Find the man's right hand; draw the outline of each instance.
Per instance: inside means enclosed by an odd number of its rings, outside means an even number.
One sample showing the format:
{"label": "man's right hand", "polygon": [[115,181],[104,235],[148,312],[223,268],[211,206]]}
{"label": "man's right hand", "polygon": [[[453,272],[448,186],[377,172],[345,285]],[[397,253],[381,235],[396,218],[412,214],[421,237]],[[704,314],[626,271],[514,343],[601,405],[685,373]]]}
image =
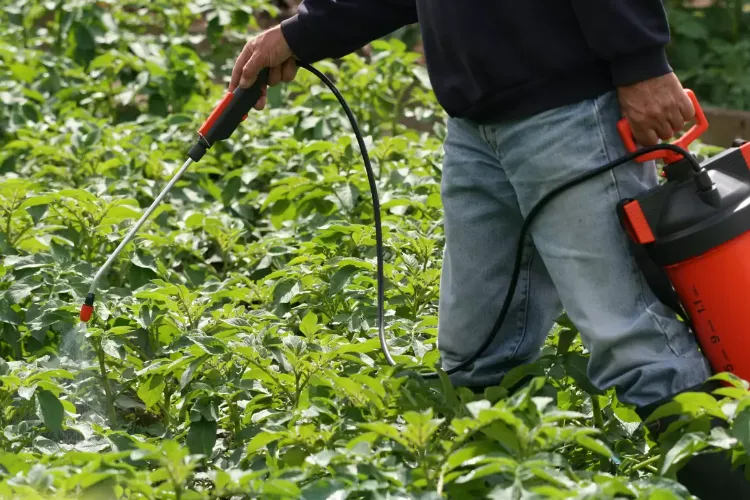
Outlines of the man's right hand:
{"label": "man's right hand", "polygon": [[637,143],[643,146],[650,146],[658,144],[660,139],[667,141],[682,130],[686,122],[690,121],[695,115],[695,110],[691,101],[674,72],[662,76],[653,78],[634,84],[618,88],[618,96],[623,116],[627,118]]}
{"label": "man's right hand", "polygon": [[[282,33],[280,26],[277,25],[251,39],[247,42],[235,63],[228,91],[233,92],[238,86],[244,88],[250,87],[255,81],[259,72],[264,68],[269,68],[268,85],[272,86],[282,82],[291,82],[296,76],[297,68],[294,56]],[[253,108],[260,111],[265,107],[267,99],[267,87],[264,87],[260,98]]]}

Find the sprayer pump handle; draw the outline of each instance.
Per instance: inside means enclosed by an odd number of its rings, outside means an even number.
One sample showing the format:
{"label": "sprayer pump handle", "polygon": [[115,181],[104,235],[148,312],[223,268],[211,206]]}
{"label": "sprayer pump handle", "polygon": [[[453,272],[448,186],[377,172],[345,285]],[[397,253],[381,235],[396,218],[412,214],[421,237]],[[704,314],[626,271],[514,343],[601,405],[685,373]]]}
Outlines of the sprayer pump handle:
{"label": "sprayer pump handle", "polygon": [[[693,91],[689,89],[684,90],[694,106],[696,123],[682,136],[673,142],[672,144],[687,150],[689,145],[707,130],[709,125],[704,113]],[[617,125],[618,130],[628,152],[635,152],[638,148],[636,144],[631,126],[626,118],[622,118]],[[667,163],[673,163],[682,159],[682,155],[669,150],[661,150],[650,153],[638,157],[637,161],[642,163],[651,160],[662,159]]]}

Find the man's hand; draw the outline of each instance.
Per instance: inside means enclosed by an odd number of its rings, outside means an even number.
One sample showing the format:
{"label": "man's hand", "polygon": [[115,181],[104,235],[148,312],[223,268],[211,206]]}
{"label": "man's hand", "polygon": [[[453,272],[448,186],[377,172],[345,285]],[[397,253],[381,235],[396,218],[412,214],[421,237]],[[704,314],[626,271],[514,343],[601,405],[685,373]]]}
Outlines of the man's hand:
{"label": "man's hand", "polygon": [[623,115],[628,121],[632,130],[637,143],[643,146],[650,146],[658,144],[660,139],[666,141],[682,130],[685,124],[695,116],[695,109],[674,72],[666,75],[641,82],[631,85],[618,88],[618,96]]}
{"label": "man's hand", "polygon": [[[264,68],[269,68],[268,85],[272,86],[282,82],[290,82],[296,77],[297,67],[293,54],[283,35],[279,26],[275,26],[248,41],[237,59],[233,70],[228,91],[233,92],[238,86],[244,88],[250,87],[255,81],[259,72]],[[253,108],[260,110],[264,109],[267,99],[267,88],[264,87],[260,98]]]}

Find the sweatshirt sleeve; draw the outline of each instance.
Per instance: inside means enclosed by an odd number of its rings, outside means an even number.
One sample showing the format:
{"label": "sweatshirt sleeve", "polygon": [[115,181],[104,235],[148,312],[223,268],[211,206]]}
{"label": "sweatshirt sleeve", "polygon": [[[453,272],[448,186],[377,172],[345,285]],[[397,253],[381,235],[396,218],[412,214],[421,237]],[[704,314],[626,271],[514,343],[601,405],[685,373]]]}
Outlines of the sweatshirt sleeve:
{"label": "sweatshirt sleeve", "polygon": [[328,58],[338,58],[349,54],[361,47],[404,26],[418,22],[416,0],[304,0],[299,6],[296,15],[281,22],[281,30],[295,57],[310,64]]}
{"label": "sweatshirt sleeve", "polygon": [[666,13],[661,0],[571,0],[574,9],[585,38],[592,49],[604,59],[609,61],[613,81],[616,86],[628,85],[667,74],[673,71],[667,60],[665,48],[670,39],[669,26]]}

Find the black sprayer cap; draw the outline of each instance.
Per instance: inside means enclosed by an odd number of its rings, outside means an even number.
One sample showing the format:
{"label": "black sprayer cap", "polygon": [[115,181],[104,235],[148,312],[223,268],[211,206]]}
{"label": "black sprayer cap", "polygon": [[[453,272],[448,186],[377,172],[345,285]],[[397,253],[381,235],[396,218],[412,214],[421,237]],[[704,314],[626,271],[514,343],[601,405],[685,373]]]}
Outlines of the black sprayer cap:
{"label": "black sprayer cap", "polygon": [[702,254],[741,235],[750,229],[750,164],[741,150],[737,148],[731,148],[704,162],[702,171],[698,172],[676,163],[667,172],[667,182],[634,199],[639,205],[654,241],[646,245],[649,254],[656,263],[662,266],[674,264]]}

